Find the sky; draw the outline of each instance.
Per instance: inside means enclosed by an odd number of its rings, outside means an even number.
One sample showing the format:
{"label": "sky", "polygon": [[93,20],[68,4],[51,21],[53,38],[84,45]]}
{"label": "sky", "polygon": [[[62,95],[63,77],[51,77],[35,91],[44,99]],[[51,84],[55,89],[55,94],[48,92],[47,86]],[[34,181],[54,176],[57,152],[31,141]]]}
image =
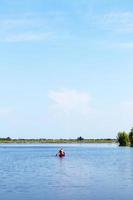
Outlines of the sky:
{"label": "sky", "polygon": [[133,2],[130,0],[123,1],[119,0],[29,0],[1,0],[0,11],[0,137],[25,138],[76,138],[79,136],[86,138],[116,138],[118,131],[129,131],[133,126],[133,22]]}

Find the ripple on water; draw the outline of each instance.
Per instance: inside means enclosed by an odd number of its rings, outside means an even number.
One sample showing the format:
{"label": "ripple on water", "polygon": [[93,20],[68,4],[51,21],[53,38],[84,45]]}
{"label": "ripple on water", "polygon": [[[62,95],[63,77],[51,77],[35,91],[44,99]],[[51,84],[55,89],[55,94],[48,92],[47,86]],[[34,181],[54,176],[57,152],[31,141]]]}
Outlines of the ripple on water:
{"label": "ripple on water", "polygon": [[60,146],[45,145],[39,146],[34,145],[30,146],[8,146],[8,145],[0,147],[0,195],[2,200],[37,200],[56,200],[54,199],[63,200],[71,199],[76,200],[100,200],[98,199],[113,200],[126,200],[128,195],[128,200],[131,200],[133,195],[133,172],[132,168],[133,164],[133,151],[129,148],[120,148],[114,145],[89,145],[64,145],[66,152],[66,157],[62,159],[54,157]]}

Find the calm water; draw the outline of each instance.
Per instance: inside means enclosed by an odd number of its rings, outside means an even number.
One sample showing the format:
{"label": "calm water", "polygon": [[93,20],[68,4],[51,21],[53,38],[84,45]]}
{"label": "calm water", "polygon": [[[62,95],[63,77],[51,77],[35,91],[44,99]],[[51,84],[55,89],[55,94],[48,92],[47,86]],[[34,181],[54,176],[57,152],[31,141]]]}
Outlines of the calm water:
{"label": "calm water", "polygon": [[129,200],[133,199],[133,148],[120,148],[114,145],[102,144],[98,145],[63,145],[66,152],[66,158],[59,158],[55,157],[57,150],[63,146],[57,145],[7,145],[0,145],[0,200],[54,200],[56,199],[63,200],[101,200]]}

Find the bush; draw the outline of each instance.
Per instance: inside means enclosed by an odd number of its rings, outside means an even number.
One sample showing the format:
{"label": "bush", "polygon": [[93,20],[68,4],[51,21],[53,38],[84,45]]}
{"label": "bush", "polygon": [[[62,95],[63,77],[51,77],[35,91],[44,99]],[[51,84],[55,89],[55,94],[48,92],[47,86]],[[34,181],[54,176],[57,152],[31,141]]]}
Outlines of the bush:
{"label": "bush", "polygon": [[129,134],[129,136],[130,146],[133,147],[133,128],[132,128]]}
{"label": "bush", "polygon": [[119,132],[118,135],[117,139],[119,143],[119,146],[128,146],[129,144],[129,135],[125,132]]}
{"label": "bush", "polygon": [[80,141],[84,140],[84,138],[80,136],[80,137],[77,138],[78,141]]}

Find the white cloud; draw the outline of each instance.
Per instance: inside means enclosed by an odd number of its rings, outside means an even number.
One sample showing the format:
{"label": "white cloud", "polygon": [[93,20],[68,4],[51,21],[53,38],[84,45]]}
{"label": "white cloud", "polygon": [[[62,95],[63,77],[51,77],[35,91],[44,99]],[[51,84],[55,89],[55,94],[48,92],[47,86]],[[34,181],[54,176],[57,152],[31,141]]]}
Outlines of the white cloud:
{"label": "white cloud", "polygon": [[14,109],[9,107],[3,107],[1,108],[0,109],[0,118],[4,118],[11,117],[11,116],[14,112]]}
{"label": "white cloud", "polygon": [[7,17],[8,16],[0,16],[0,42],[11,42],[36,41],[40,40],[42,41],[51,40],[55,39],[55,35],[56,35],[52,22],[57,20],[58,16],[56,18],[56,14],[51,16],[51,14],[42,15],[38,15],[30,13],[23,13],[23,15],[21,14],[11,15]]}
{"label": "white cloud", "polygon": [[133,115],[133,101],[129,100],[130,101],[125,101],[120,103],[120,109],[125,112],[125,114],[129,115],[129,114]]}
{"label": "white cloud", "polygon": [[131,12],[109,12],[111,13],[106,13],[100,16],[94,16],[93,21],[94,25],[100,27],[98,28],[102,29],[113,32],[118,33],[124,34],[125,33],[133,33],[133,13]]}
{"label": "white cloud", "polygon": [[32,41],[37,41],[46,40],[46,41],[50,39],[51,37],[52,39],[52,33],[17,33],[19,34],[14,34],[6,35],[1,38],[0,37],[0,41],[5,42],[17,42]]}
{"label": "white cloud", "polygon": [[91,109],[90,103],[90,99],[91,99],[89,94],[85,92],[82,92],[74,90],[64,90],[60,91],[50,91],[48,95],[51,100],[53,101],[52,106],[52,108],[57,109],[66,113],[77,113],[84,114],[88,113]]}
{"label": "white cloud", "polygon": [[119,43],[114,43],[113,45],[113,43],[109,45],[111,48],[115,48],[124,49],[133,49],[133,42],[123,42]]}

